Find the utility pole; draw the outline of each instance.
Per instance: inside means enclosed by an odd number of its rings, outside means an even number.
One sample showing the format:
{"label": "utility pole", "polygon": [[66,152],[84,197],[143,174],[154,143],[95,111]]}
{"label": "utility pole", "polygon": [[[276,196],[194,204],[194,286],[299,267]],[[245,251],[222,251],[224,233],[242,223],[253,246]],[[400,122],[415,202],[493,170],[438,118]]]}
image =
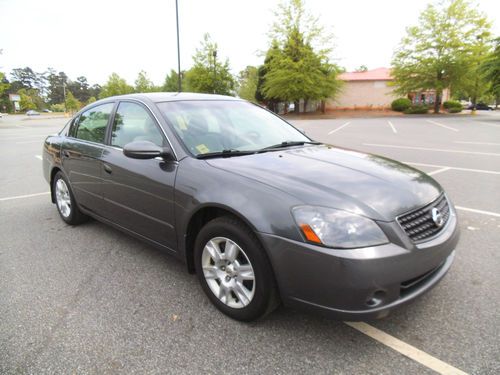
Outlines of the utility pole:
{"label": "utility pole", "polygon": [[179,26],[178,7],[178,0],[176,0],[175,5],[176,3],[176,17],[177,37],[177,48],[178,68],[178,92],[182,92],[181,74],[180,61],[180,47],[179,30]]}
{"label": "utility pole", "polygon": [[214,70],[214,95],[216,92],[216,64],[217,50],[214,50],[213,53]]}
{"label": "utility pole", "polygon": [[63,91],[64,101],[64,105],[65,113],[67,113],[66,100],[66,83],[67,82],[63,81]]}

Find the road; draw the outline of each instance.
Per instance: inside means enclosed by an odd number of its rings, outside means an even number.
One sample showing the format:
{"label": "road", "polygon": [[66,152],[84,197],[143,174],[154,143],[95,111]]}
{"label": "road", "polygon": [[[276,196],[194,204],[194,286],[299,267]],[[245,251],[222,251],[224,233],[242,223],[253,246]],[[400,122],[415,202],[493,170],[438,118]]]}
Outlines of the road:
{"label": "road", "polygon": [[[389,342],[382,343],[344,323],[282,308],[262,321],[250,324],[239,323],[220,314],[207,300],[193,275],[186,273],[184,265],[155,249],[96,221],[76,227],[67,226],[60,219],[47,194],[48,186],[42,176],[40,155],[43,137],[61,129],[67,119],[44,117],[30,120],[18,115],[0,118],[0,359],[0,374],[32,373],[36,374],[73,373],[83,374],[146,373],[315,373],[420,374],[433,373],[430,362],[433,358],[466,373],[481,374],[500,373],[500,291],[500,114],[485,113],[474,116],[417,116],[293,121],[314,139],[344,147],[387,156],[410,164],[429,173],[441,183],[457,206],[462,234],[454,265],[442,282],[428,294],[384,319],[367,323],[389,336]],[[388,346],[397,339],[427,354],[429,358],[418,363]]]}

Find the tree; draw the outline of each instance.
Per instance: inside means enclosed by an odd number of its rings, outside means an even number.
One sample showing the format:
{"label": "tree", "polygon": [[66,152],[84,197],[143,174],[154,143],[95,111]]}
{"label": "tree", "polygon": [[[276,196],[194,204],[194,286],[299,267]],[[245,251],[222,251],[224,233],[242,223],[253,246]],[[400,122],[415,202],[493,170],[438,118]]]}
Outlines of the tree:
{"label": "tree", "polygon": [[464,79],[474,66],[475,59],[478,55],[477,46],[479,40],[488,38],[490,26],[485,16],[476,11],[466,0],[445,0],[435,5],[431,4],[420,14],[419,25],[407,28],[407,34],[402,40],[394,54],[392,62],[392,73],[397,93],[405,95],[413,91],[435,90],[435,98],[434,113],[439,112],[443,90],[447,88],[460,87],[460,81]]}
{"label": "tree", "polygon": [[48,69],[47,78],[48,85],[47,94],[47,99],[50,104],[57,104],[64,103],[64,92],[65,88],[68,84],[68,76],[63,72],[56,73],[56,70],[50,68]]}
{"label": "tree", "polygon": [[5,73],[0,72],[0,96],[2,96],[5,91],[10,87],[9,81],[6,78],[4,74]]}
{"label": "tree", "polygon": [[66,95],[66,103],[65,101],[66,109],[67,111],[73,113],[75,112],[81,107],[81,103],[75,98],[71,91],[67,90]]}
{"label": "tree", "polygon": [[33,93],[34,95],[33,89],[29,89],[23,88],[18,91],[18,93],[20,96],[20,104],[21,110],[25,110],[24,111],[37,109],[37,105],[34,98],[33,97]]}
{"label": "tree", "polygon": [[364,72],[368,71],[368,67],[365,65],[360,65],[359,67],[355,69],[355,72]]}
{"label": "tree", "polygon": [[232,95],[235,85],[235,81],[232,75],[231,76],[228,58],[223,62],[217,59],[217,44],[211,40],[210,36],[207,32],[201,44],[201,48],[197,50],[193,57],[194,65],[190,70],[186,72],[185,83],[187,91],[206,93],[214,93],[224,95]]}
{"label": "tree", "polygon": [[142,70],[141,70],[138,75],[137,79],[135,81],[135,92],[139,93],[143,93],[157,91],[153,83],[148,77],[146,72]]}
{"label": "tree", "polygon": [[66,89],[72,92],[72,93],[77,100],[81,102],[87,102],[90,96],[89,85],[87,81],[87,78],[83,76],[79,76],[75,81],[70,80],[67,84]]}
{"label": "tree", "polygon": [[17,68],[12,70],[11,75],[12,81],[17,81],[23,86],[20,88],[31,89],[36,88],[38,78],[36,73],[29,67],[23,68]]}
{"label": "tree", "polygon": [[493,51],[488,55],[482,64],[479,70],[483,75],[484,79],[490,84],[489,91],[495,98],[497,108],[500,101],[500,37],[495,39],[495,47]]}
{"label": "tree", "polygon": [[295,102],[295,112],[299,113],[299,100],[304,99],[306,109],[309,100],[322,100],[334,96],[341,86],[337,78],[339,69],[336,65],[329,62],[329,56],[332,50],[329,46],[324,37],[328,35],[320,25],[318,18],[313,16],[306,11],[303,0],[289,0],[279,4],[276,19],[269,34],[272,38],[271,47],[266,57],[264,79],[258,90],[258,97],[262,94],[267,100]]}
{"label": "tree", "polygon": [[[162,91],[167,92],[178,92],[178,75],[176,71],[172,69],[171,69],[169,75],[168,73],[166,77],[164,83],[162,87]],[[182,72],[181,75],[182,77]]]}
{"label": "tree", "polygon": [[256,102],[256,94],[258,79],[258,69],[253,66],[247,66],[244,70],[239,73],[238,78],[238,88],[237,92],[239,97],[249,101]]}
{"label": "tree", "polygon": [[101,99],[104,98],[117,95],[122,95],[131,93],[135,90],[133,87],[127,84],[126,80],[122,78],[116,73],[112,73],[109,77],[106,83],[102,88],[99,96]]}

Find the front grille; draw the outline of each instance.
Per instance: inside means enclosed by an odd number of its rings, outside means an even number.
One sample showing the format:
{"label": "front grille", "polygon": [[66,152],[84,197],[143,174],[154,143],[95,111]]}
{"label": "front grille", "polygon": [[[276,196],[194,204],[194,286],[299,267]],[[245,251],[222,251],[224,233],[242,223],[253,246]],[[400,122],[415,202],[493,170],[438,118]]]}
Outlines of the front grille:
{"label": "front grille", "polygon": [[[436,200],[425,206],[397,217],[398,222],[407,235],[415,242],[422,242],[438,234],[445,226],[448,221],[450,214],[450,207],[443,192]],[[442,216],[443,222],[441,226],[438,226],[433,219],[432,214],[432,208],[437,208]]]}

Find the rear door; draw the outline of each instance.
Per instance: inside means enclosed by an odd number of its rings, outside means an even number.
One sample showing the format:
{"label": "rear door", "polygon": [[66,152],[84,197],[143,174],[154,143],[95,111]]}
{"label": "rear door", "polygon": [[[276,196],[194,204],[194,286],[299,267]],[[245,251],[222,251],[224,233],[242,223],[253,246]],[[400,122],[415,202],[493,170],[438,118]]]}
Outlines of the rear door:
{"label": "rear door", "polygon": [[103,193],[105,203],[106,217],[115,223],[125,228],[173,250],[177,248],[174,226],[174,185],[177,168],[177,161],[166,161],[160,158],[144,160],[128,158],[123,153],[123,147],[128,143],[135,141],[150,141],[159,146],[170,148],[169,144],[158,123],[147,107],[140,103],[131,101],[121,101],[118,106],[113,121],[109,142],[102,155]]}
{"label": "rear door", "polygon": [[111,116],[115,103],[108,103],[97,105],[83,112],[75,119],[63,144],[61,152],[62,165],[64,170],[69,178],[72,190],[79,205],[102,216],[103,211],[102,206],[102,163],[101,158],[104,148],[107,126]]}

